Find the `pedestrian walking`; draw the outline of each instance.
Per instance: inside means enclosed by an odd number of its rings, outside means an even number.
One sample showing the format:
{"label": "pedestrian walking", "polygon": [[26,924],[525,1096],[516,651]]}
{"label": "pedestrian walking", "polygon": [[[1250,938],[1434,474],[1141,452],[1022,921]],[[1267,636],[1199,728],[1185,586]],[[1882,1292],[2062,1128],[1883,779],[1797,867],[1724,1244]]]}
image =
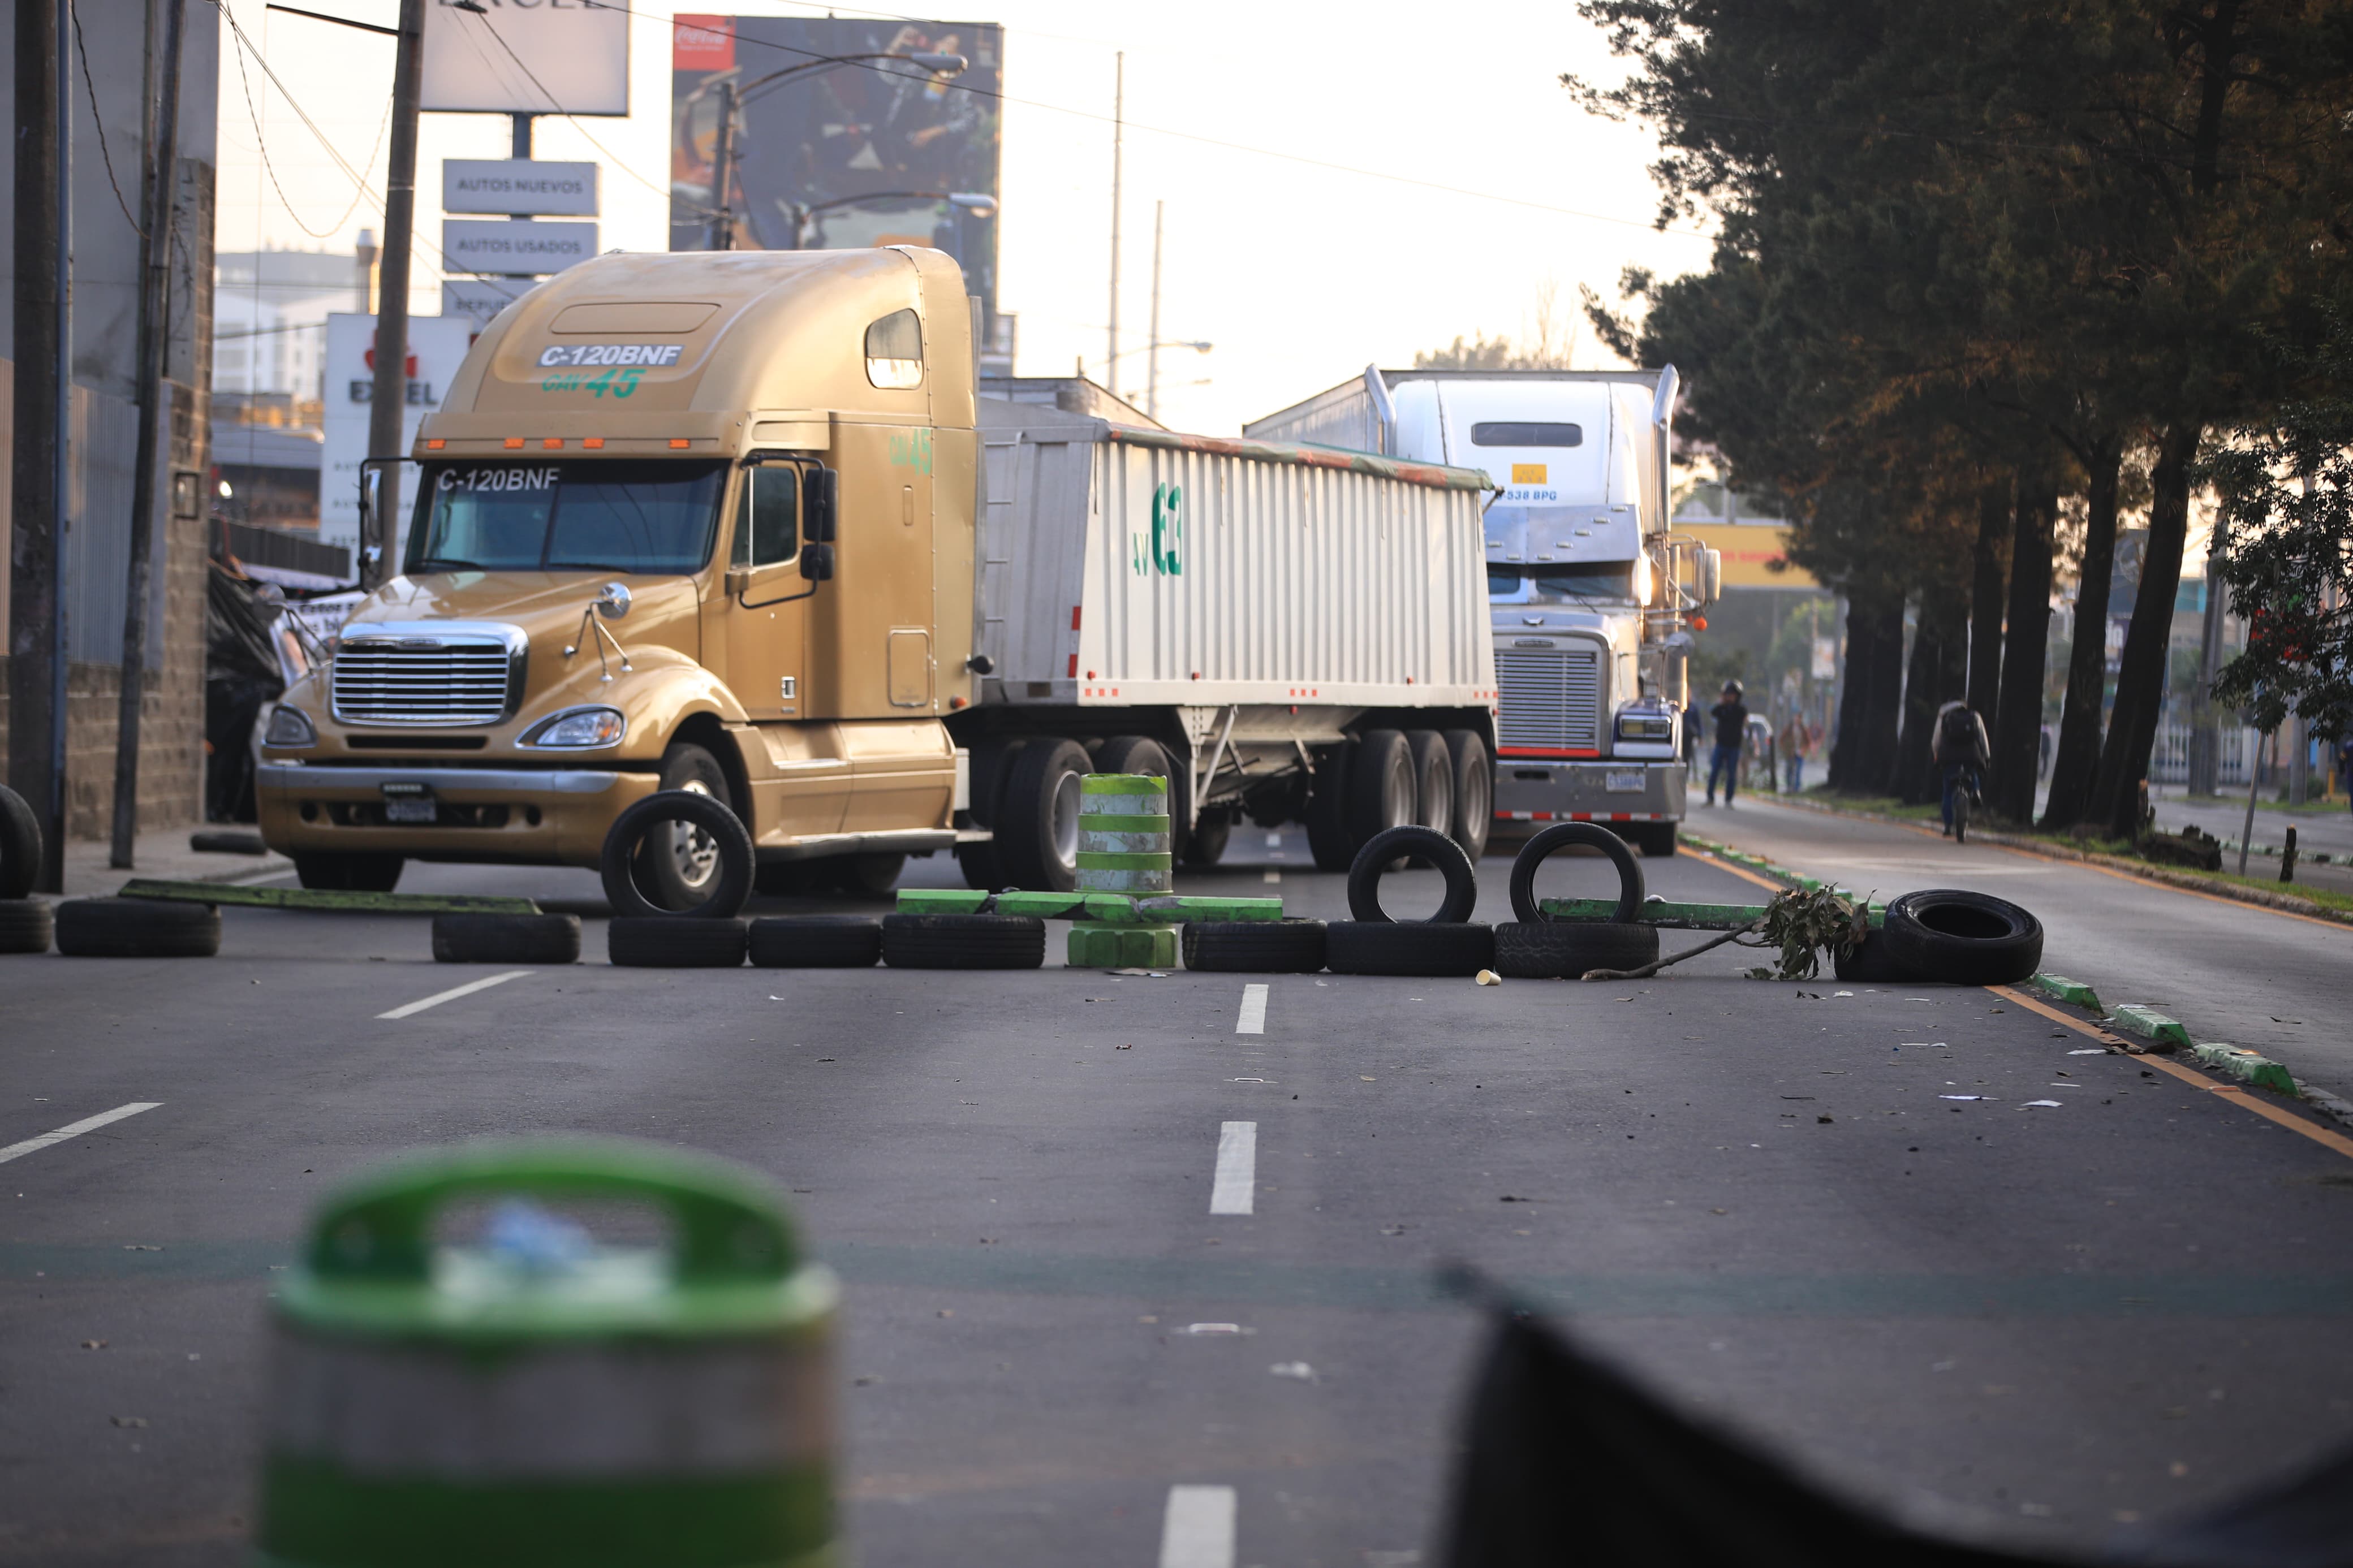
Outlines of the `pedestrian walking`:
{"label": "pedestrian walking", "polygon": [[1989,760],[1989,743],[1982,720],[1961,700],[1952,700],[1940,706],[1932,737],[1932,759],[1940,766],[1943,780],[1942,806],[1944,837],[1956,836],[1956,795],[1965,788],[1973,798],[1978,789],[1978,774]]}
{"label": "pedestrian walking", "polygon": [[1718,701],[1708,715],[1714,725],[1714,746],[1706,787],[1705,804],[1713,806],[1719,774],[1723,778],[1725,807],[1732,807],[1750,713],[1742,700],[1743,688],[1738,680],[1726,680]]}
{"label": "pedestrian walking", "polygon": [[1786,773],[1788,792],[1794,794],[1801,791],[1808,728],[1801,715],[1792,713],[1779,731],[1778,744],[1787,764]]}

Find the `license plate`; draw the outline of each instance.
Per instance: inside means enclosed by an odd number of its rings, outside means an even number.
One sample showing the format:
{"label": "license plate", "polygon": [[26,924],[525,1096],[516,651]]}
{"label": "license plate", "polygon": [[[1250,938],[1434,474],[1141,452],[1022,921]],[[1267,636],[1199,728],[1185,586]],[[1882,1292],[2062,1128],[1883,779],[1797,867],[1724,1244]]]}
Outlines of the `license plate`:
{"label": "license plate", "polygon": [[1605,773],[1605,791],[1609,793],[1641,793],[1644,787],[1643,773],[1640,770],[1626,771],[1609,771]]}
{"label": "license plate", "polygon": [[428,791],[420,789],[417,793],[396,793],[387,787],[383,800],[386,823],[397,825],[434,825],[438,819],[437,800]]}

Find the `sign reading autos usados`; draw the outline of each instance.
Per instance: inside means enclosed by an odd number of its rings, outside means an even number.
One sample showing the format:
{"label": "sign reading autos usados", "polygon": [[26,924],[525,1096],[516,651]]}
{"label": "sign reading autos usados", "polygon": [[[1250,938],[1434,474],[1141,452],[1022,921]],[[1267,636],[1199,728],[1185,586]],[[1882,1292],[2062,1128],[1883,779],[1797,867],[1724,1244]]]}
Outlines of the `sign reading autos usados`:
{"label": "sign reading autos usados", "polygon": [[586,0],[433,0],[426,8],[422,57],[422,109],[438,112],[554,113],[625,117],[628,112],[629,7]]}

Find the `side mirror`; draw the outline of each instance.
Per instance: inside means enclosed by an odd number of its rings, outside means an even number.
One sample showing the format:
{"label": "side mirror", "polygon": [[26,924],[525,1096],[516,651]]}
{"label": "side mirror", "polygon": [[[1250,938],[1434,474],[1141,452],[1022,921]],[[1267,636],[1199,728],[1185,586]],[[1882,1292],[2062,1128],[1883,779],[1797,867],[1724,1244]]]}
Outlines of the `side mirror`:
{"label": "side mirror", "polygon": [[1702,605],[1711,605],[1720,599],[1722,592],[1722,565],[1720,550],[1704,547],[1699,564],[1699,597]]}
{"label": "side mirror", "polygon": [[[812,544],[830,546],[837,538],[839,477],[837,470],[821,467],[813,467],[806,472],[804,482],[804,515],[806,542]],[[809,573],[805,566],[804,574],[814,580],[825,580]],[[829,563],[825,575],[831,576]]]}
{"label": "side mirror", "polygon": [[820,583],[831,580],[835,571],[834,550],[832,544],[810,543],[803,546],[800,555],[800,574],[804,580],[813,583]]}

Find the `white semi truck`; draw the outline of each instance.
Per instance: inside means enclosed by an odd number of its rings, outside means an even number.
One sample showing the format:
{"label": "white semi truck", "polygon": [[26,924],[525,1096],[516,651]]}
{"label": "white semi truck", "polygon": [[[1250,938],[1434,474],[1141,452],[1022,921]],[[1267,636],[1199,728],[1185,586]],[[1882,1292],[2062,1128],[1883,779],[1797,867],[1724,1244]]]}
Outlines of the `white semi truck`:
{"label": "white semi truck", "polygon": [[1518,826],[1572,820],[1606,823],[1651,857],[1672,854],[1687,804],[1683,735],[1689,632],[1717,591],[1721,567],[1715,552],[1671,531],[1670,438],[1678,378],[1673,368],[1608,372],[1366,371],[1363,375],[1244,426],[1247,437],[1379,454],[1401,460],[1485,469],[1494,488],[1482,531],[1499,700],[1493,816],[1499,832],[1533,831]]}

